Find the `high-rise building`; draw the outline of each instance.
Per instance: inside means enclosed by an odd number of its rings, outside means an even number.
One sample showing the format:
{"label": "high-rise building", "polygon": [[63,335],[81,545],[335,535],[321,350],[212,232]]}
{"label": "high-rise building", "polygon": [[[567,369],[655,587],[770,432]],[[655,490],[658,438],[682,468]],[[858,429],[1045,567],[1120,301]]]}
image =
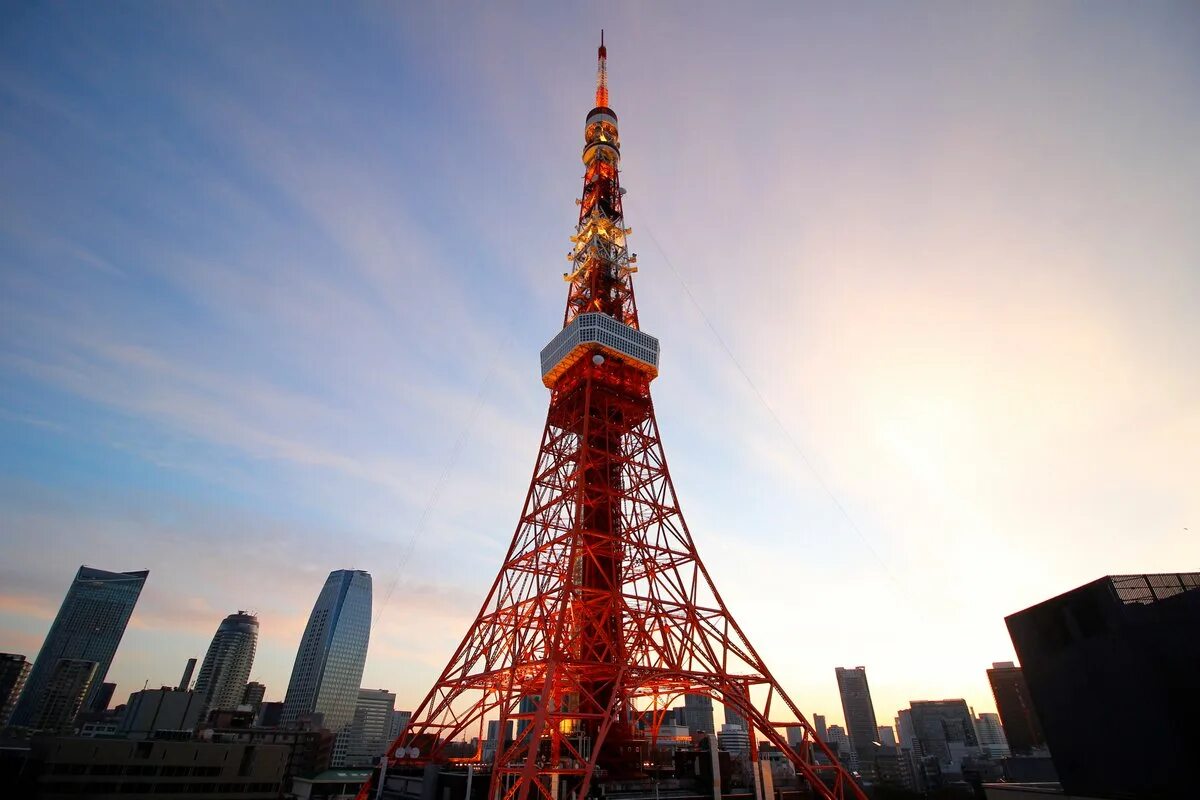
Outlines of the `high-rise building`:
{"label": "high-rise building", "polygon": [[184,671],[181,677],[179,685],[175,687],[177,691],[188,691],[191,687],[192,678],[197,662],[197,658],[189,658],[186,663]]}
{"label": "high-rise building", "polygon": [[58,661],[43,691],[43,700],[38,709],[38,715],[34,718],[30,727],[40,731],[69,732],[73,729],[73,721],[83,708],[83,702],[91,690],[97,667],[96,662],[80,659],[64,659]]}
{"label": "high-rise building", "polygon": [[359,689],[354,715],[348,728],[346,752],[342,764],[333,764],[334,767],[360,768],[373,767],[394,739],[390,736],[394,714],[395,694],[383,689]]}
{"label": "high-rise building", "polygon": [[220,623],[208,649],[195,683],[195,690],[202,702],[202,719],[212,710],[234,710],[241,703],[256,651],[259,624],[256,616],[242,611],[228,616]]}
{"label": "high-rise building", "polygon": [[852,751],[857,757],[860,770],[873,775],[873,756],[877,748],[878,728],[866,674],[865,667],[859,666],[852,668],[839,667],[835,669],[847,729]]}
{"label": "high-rise building", "polygon": [[961,699],[947,699],[932,701],[912,701],[910,706],[913,734],[917,744],[914,748],[922,758],[937,758],[941,773],[950,774],[960,771],[962,760],[965,756],[978,754],[979,745],[974,726],[974,719],[965,700]]}
{"label": "high-rise building", "polygon": [[316,601],[299,646],[286,693],[282,721],[285,725],[293,723],[301,716],[321,715],[325,728],[336,732],[345,727],[353,717],[368,647],[371,621],[372,586],[370,574],[360,570],[337,570],[330,573]]}
{"label": "high-rise building", "polygon": [[1200,693],[1197,689],[1197,666],[1200,662],[1200,573],[1107,576],[1005,618],[1057,774],[1066,794],[1109,797],[1168,798],[1196,796],[1195,772],[1179,766],[1194,763],[1200,750]]}
{"label": "high-rise building", "polygon": [[17,701],[25,685],[30,669],[30,663],[23,654],[0,653],[0,730],[8,724]]}
{"label": "high-rise building", "polygon": [[837,752],[839,759],[848,759],[852,752],[850,740],[844,728],[836,724],[828,726],[825,740],[829,746]]}
{"label": "high-rise building", "polygon": [[259,682],[251,681],[246,684],[243,691],[240,705],[250,707],[257,714],[263,702],[265,695],[265,685]]}
{"label": "high-rise building", "polygon": [[684,723],[691,733],[705,733],[712,734],[716,732],[714,723],[712,699],[708,696],[693,694],[687,694],[684,699]]}
{"label": "high-rise building", "polygon": [[980,747],[988,757],[995,759],[1006,757],[1010,755],[1010,749],[1006,739],[999,715],[994,713],[984,712],[978,715],[975,720],[975,727]]}
{"label": "high-rise building", "polygon": [[1015,755],[1030,755],[1045,748],[1045,736],[1032,701],[1022,670],[1012,662],[994,662],[987,674],[1009,749]]}
{"label": "high-rise building", "polygon": [[103,682],[100,687],[99,691],[92,693],[92,704],[88,710],[94,712],[102,712],[107,711],[110,705],[116,688],[116,684],[111,682]]}
{"label": "high-rise building", "polygon": [[80,566],[29,674],[24,691],[13,713],[12,724],[18,726],[33,726],[41,716],[42,705],[47,701],[47,686],[61,659],[95,662],[96,667],[92,676],[88,695],[83,698],[82,707],[89,707],[94,693],[99,692],[149,571],[118,573]]}
{"label": "high-rise building", "polygon": [[908,748],[913,750],[915,754],[919,755],[919,746],[915,736],[910,709],[902,709],[897,712],[895,720],[896,731],[899,744],[902,748]]}
{"label": "high-rise building", "polygon": [[522,715],[531,715],[518,718],[516,726],[516,732],[518,737],[522,734],[527,726],[531,724],[532,716],[536,711],[536,706],[540,699],[538,695],[525,695],[519,699],[518,713]]}
{"label": "high-rise building", "polygon": [[725,723],[738,726],[744,730],[749,731],[749,726],[745,719],[736,709],[732,703],[728,701],[728,695],[724,695],[722,703],[724,713]]}
{"label": "high-rise building", "polygon": [[718,745],[721,750],[725,750],[731,754],[746,757],[750,755],[750,741],[748,732],[745,728],[737,724],[725,723],[717,734]]}
{"label": "high-rise building", "polygon": [[399,737],[407,725],[412,715],[412,711],[402,710],[397,710],[392,713],[390,730],[387,737],[389,744]]}
{"label": "high-rise building", "polygon": [[877,740],[881,746],[890,747],[897,747],[897,742],[894,730],[891,726],[877,726]]}
{"label": "high-rise building", "polygon": [[814,714],[813,719],[813,726],[817,736],[821,741],[826,741],[827,732],[826,725],[826,715]]}

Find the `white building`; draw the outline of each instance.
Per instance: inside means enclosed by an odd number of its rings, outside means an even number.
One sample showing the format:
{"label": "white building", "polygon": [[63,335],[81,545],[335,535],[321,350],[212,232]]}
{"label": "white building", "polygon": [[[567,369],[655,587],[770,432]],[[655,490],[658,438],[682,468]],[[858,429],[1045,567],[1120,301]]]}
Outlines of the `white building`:
{"label": "white building", "polygon": [[377,689],[360,689],[353,716],[348,726],[339,734],[335,744],[332,767],[372,767],[383,754],[392,741],[390,734],[393,724],[395,695],[387,690]]}
{"label": "white building", "polygon": [[748,732],[740,725],[727,723],[722,725],[721,729],[717,736],[719,748],[728,752],[732,755],[748,756],[750,752],[750,740]]}
{"label": "white building", "polygon": [[1010,756],[1010,749],[998,714],[983,712],[974,720],[977,738],[980,747],[987,756],[993,759],[1004,758]]}

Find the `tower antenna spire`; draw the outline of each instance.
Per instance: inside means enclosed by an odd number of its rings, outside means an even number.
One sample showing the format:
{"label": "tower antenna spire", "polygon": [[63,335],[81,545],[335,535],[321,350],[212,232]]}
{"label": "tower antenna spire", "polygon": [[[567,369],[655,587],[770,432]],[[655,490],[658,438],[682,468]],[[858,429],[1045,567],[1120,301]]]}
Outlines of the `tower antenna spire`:
{"label": "tower antenna spire", "polygon": [[597,107],[608,107],[608,96],[607,69],[606,65],[607,54],[604,42],[604,31],[602,28],[601,33],[601,41],[598,51],[597,86],[596,90],[595,101]]}

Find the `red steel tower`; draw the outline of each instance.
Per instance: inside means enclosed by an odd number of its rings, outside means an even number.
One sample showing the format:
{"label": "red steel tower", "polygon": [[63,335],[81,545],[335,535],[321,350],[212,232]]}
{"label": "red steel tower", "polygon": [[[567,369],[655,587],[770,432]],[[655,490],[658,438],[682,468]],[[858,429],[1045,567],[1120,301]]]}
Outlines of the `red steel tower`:
{"label": "red steel tower", "polygon": [[[384,769],[393,781],[432,765],[473,765],[490,770],[488,800],[582,800],[597,783],[638,781],[666,711],[686,693],[716,699],[746,720],[753,754],[762,740],[781,750],[795,767],[801,789],[819,798],[864,798],[862,792],[773,677],[725,605],[695,547],[676,498],[655,419],[649,384],[658,374],[659,342],[640,328],[632,281],[637,257],[628,252],[618,168],[620,155],[617,115],[608,105],[606,52],[601,36],[595,104],[585,121],[583,159],[586,169],[572,251],[563,328],[541,351],[542,377],[552,396],[532,480],[512,542],[478,616],[404,732],[389,750]],[[502,732],[515,720],[516,740],[497,742],[494,754],[483,750],[488,720]],[[800,744],[789,745],[785,727],[802,729]],[[370,797],[382,780],[378,774],[359,796]],[[469,753],[465,742],[473,737],[479,744]]]}

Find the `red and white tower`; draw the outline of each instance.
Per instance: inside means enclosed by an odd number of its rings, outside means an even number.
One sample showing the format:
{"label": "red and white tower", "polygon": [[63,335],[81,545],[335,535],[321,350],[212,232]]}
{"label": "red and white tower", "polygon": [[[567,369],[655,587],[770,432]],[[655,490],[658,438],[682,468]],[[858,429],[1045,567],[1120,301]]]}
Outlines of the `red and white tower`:
{"label": "red and white tower", "polygon": [[[865,796],[771,674],[727,608],[702,561],[679,508],[656,423],[649,387],[659,369],[659,341],[640,328],[633,287],[636,257],[628,252],[619,176],[620,146],[617,115],[608,105],[606,49],[601,38],[595,105],[585,121],[583,157],[586,172],[566,281],[568,288],[563,327],[541,351],[542,380],[552,395],[532,479],[512,542],[476,620],[388,755],[384,780],[377,775],[362,791],[363,799],[432,765],[476,767],[471,776],[488,782],[487,800],[565,800],[585,797],[598,783],[638,781],[666,711],[690,693],[710,697],[747,720],[752,754],[761,740],[776,746],[794,764],[801,790],[821,798],[861,798]],[[495,720],[500,732],[516,721],[515,741],[497,743],[494,757],[484,761],[487,722]],[[786,727],[802,729],[800,743],[789,745]],[[480,744],[468,753],[464,743],[473,738]]]}

